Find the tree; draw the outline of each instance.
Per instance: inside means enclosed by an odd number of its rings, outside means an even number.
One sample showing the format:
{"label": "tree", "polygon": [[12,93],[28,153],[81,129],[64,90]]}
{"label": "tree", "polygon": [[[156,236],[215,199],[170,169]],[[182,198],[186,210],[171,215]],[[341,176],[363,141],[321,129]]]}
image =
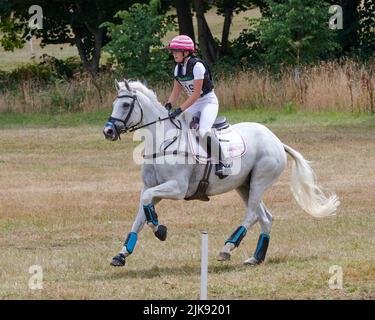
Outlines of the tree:
{"label": "tree", "polygon": [[220,53],[222,57],[224,55],[228,52],[229,46],[229,39],[230,29],[232,22],[234,14],[238,14],[242,11],[245,11],[254,6],[257,1],[247,0],[217,0],[213,3],[217,6],[217,14],[224,16],[224,21],[221,39]]}
{"label": "tree", "polygon": [[[349,55],[355,52],[359,45],[359,14],[358,10],[361,2],[361,0],[331,0],[327,1],[332,5],[338,5],[342,7],[343,13],[343,29],[337,31],[337,42],[340,44],[341,48],[339,55]],[[366,0],[365,3],[368,1]]]}
{"label": "tree", "polygon": [[[230,46],[229,37],[233,16],[239,12],[247,10],[260,2],[260,0],[211,0],[175,0],[174,4],[176,8],[180,33],[189,35],[194,40],[194,29],[192,21],[192,10],[194,10],[196,14],[197,25],[198,29],[198,41],[199,47],[204,58],[209,62],[214,63],[222,56],[226,55]],[[213,6],[216,6],[217,10],[217,14],[224,16],[224,23],[220,41],[214,38],[210,28],[205,17],[205,13]]]}
{"label": "tree", "polygon": [[24,27],[24,23],[14,18],[14,14],[12,12],[11,3],[7,0],[3,0],[0,4],[0,45],[7,51],[14,51],[14,49],[21,48],[23,47],[24,40],[22,38],[23,31]]}
{"label": "tree", "polygon": [[198,28],[198,36],[199,46],[201,50],[203,56],[208,62],[213,63],[218,59],[219,55],[218,47],[215,41],[211,31],[207,22],[204,15],[206,10],[203,1],[199,0],[193,0],[194,10],[195,8]]}
{"label": "tree", "polygon": [[[373,0],[367,0],[363,1],[363,7],[361,10],[361,0],[326,0],[325,2],[331,5],[340,5],[343,11],[343,29],[336,32],[336,40],[339,44],[342,50],[337,50],[337,56],[348,55],[353,55],[357,50],[359,48],[361,39],[370,37],[374,32],[365,27],[363,28],[361,24],[364,16],[368,17],[374,14],[374,9],[372,6]],[[263,15],[267,17],[270,13],[269,0],[257,0],[257,3],[260,8]],[[274,2],[282,4],[286,0],[274,0]]]}
{"label": "tree", "polygon": [[334,40],[335,32],[328,28],[329,15],[326,3],[322,0],[286,0],[282,3],[277,3],[270,0],[269,3],[270,12],[269,16],[263,18],[259,26],[260,39],[265,49],[263,56],[267,64],[277,68],[281,65],[286,65],[297,66],[301,64],[311,63],[328,56],[330,52],[334,51],[338,46]]}
{"label": "tree", "polygon": [[193,22],[192,16],[191,5],[191,1],[189,0],[174,0],[173,2],[176,9],[179,27],[179,31],[181,35],[182,34],[190,36],[193,41],[195,42],[195,38]]}
{"label": "tree", "polygon": [[364,2],[363,6],[360,10],[359,14],[360,18],[360,28],[359,45],[361,56],[366,59],[371,58],[369,57],[374,57],[375,53],[375,0],[368,0]]}
{"label": "tree", "polygon": [[38,5],[42,7],[43,11],[43,30],[34,30],[33,34],[42,40],[41,45],[67,43],[76,46],[81,60],[85,69],[93,75],[98,74],[102,46],[108,43],[108,37],[106,36],[105,29],[99,26],[106,21],[114,21],[114,16],[116,12],[127,8],[136,2],[148,2],[145,0],[143,1],[103,0],[19,0],[7,0],[13,15],[14,21],[19,21],[23,23],[23,31],[24,35],[28,33],[27,24],[29,17],[28,8],[32,5]]}
{"label": "tree", "polygon": [[119,11],[114,17],[120,19],[120,23],[116,24],[109,22],[103,24],[108,30],[108,34],[111,40],[103,49],[110,53],[119,67],[119,72],[129,78],[139,78],[145,80],[158,81],[170,78],[170,73],[172,69],[169,52],[164,49],[161,39],[175,26],[165,15],[158,14],[155,3],[151,2],[150,4],[134,4],[127,10]]}

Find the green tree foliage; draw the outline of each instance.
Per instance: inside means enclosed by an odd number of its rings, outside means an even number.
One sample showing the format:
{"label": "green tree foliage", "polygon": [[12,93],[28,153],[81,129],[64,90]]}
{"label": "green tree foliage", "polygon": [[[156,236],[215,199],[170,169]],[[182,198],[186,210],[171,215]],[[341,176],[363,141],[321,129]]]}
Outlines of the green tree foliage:
{"label": "green tree foliage", "polygon": [[[94,74],[98,73],[102,47],[108,42],[104,29],[99,26],[106,21],[114,21],[113,17],[117,11],[126,9],[136,2],[148,2],[148,0],[139,1],[131,0],[128,1],[118,0],[11,0],[0,0],[7,4],[1,6],[5,8],[2,12],[0,6],[0,16],[3,17],[6,11],[12,12],[12,20],[11,24],[16,25],[11,29],[7,23],[7,29],[2,28],[6,42],[2,41],[7,47],[11,49],[11,44],[18,48],[24,40],[24,35],[29,34],[28,25],[28,21],[30,17],[28,10],[31,5],[38,5],[42,7],[43,11],[43,29],[39,30],[32,30],[33,34],[41,39],[41,45],[54,44],[62,44],[67,43],[76,46],[81,60],[86,71]],[[168,8],[166,6],[160,7],[159,10]]]}
{"label": "green tree foliage", "polygon": [[170,56],[168,51],[162,48],[163,46],[161,39],[166,35],[167,31],[171,30],[175,27],[171,20],[162,15],[157,13],[157,7],[153,1],[151,4],[135,4],[127,10],[119,11],[114,17],[121,20],[121,24],[116,24],[109,22],[102,24],[107,28],[109,37],[112,39],[103,49],[110,53],[119,68],[118,72],[122,76],[129,78],[147,79],[149,81],[156,81],[170,78],[172,67]]}
{"label": "green tree foliage", "polygon": [[0,45],[7,51],[13,51],[18,48],[22,48],[24,44],[24,41],[21,35],[22,35],[23,26],[15,20],[10,16],[2,16],[0,20]]}
{"label": "green tree foliage", "polygon": [[13,51],[18,48],[22,48],[24,41],[22,37],[24,23],[18,19],[15,19],[12,10],[10,2],[8,0],[4,0],[0,2],[0,44],[5,50],[9,51]]}
{"label": "green tree foliage", "polygon": [[259,28],[259,38],[265,50],[263,56],[264,60],[268,65],[276,68],[282,65],[290,65],[292,66],[314,62],[321,58],[326,57],[337,48],[337,44],[334,40],[335,32],[328,28],[329,17],[327,4],[321,0],[286,0],[280,3],[269,0],[269,16],[263,18],[260,23]]}
{"label": "green tree foliage", "polygon": [[325,0],[331,5],[338,5],[342,8],[343,16],[343,29],[336,31],[336,40],[339,44],[341,49],[336,52],[338,57],[346,55],[348,56],[352,56],[355,54],[359,44],[359,14],[358,10],[360,5],[361,0]]}
{"label": "green tree foliage", "polygon": [[360,42],[359,47],[362,58],[367,59],[375,56],[375,0],[366,0],[363,5],[360,11]]}

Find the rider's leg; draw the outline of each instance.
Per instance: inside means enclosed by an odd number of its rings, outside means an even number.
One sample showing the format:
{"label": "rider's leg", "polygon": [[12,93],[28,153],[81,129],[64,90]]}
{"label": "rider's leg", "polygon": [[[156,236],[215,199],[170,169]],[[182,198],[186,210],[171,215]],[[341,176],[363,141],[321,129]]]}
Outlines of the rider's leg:
{"label": "rider's leg", "polygon": [[216,119],[218,112],[218,104],[216,99],[215,99],[210,103],[205,103],[207,104],[201,106],[200,109],[200,116],[199,127],[198,132],[201,139],[203,139],[203,142],[206,143],[207,136],[211,134],[211,130],[214,123]]}
{"label": "rider's leg", "polygon": [[203,144],[207,146],[207,150],[205,151],[209,152],[210,157],[213,164],[215,164],[216,174],[221,178],[223,178],[232,173],[231,167],[231,163],[227,163],[225,159],[225,155],[222,148],[220,144],[220,142],[216,135],[211,132],[210,131],[203,139]]}
{"label": "rider's leg", "polygon": [[211,103],[206,104],[201,110],[200,120],[199,125],[199,134],[202,140],[202,144],[207,152],[210,145],[210,152],[212,163],[216,164],[216,174],[230,174],[230,167],[225,165],[225,157],[221,147],[219,139],[212,133],[212,127],[216,119],[218,111],[218,106],[217,99]]}

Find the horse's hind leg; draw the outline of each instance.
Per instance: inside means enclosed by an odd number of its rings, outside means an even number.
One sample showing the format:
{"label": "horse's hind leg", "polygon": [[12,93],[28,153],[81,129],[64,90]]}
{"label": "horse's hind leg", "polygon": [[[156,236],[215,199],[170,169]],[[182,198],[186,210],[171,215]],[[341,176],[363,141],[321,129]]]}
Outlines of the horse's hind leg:
{"label": "horse's hind leg", "polygon": [[[269,239],[269,234],[271,230],[272,222],[272,217],[265,207],[262,201],[264,193],[276,180],[284,169],[284,166],[279,163],[275,158],[267,157],[267,158],[260,160],[252,170],[250,183],[248,189],[247,208],[247,212],[243,221],[242,225],[238,227],[228,239],[219,255],[219,260],[228,260],[230,257],[230,253],[234,248],[238,247],[241,241],[246,234],[248,229],[254,225],[258,221],[260,222],[262,231],[258,241],[257,249],[251,262],[259,263],[263,261],[268,247]],[[241,190],[238,190],[243,199],[246,200],[245,187],[241,187]],[[245,263],[249,263],[248,259]]]}
{"label": "horse's hind leg", "polygon": [[253,256],[248,259],[244,261],[245,264],[254,265],[258,264],[264,261],[267,251],[269,243],[270,237],[270,233],[273,219],[271,214],[266,207],[262,201],[257,210],[258,220],[260,224],[261,228],[261,233],[258,239],[258,242]]}
{"label": "horse's hind leg", "polygon": [[[231,251],[237,247],[238,247],[240,243],[246,234],[248,229],[252,226],[257,222],[258,218],[254,211],[252,215],[247,209],[247,213],[244,220],[242,225],[237,228],[228,239],[219,254],[218,260],[221,261],[229,260],[231,255]],[[250,187],[249,183],[247,183],[236,189],[242,199],[248,208],[248,204]]]}
{"label": "horse's hind leg", "polygon": [[278,159],[268,157],[263,161],[259,162],[254,170],[254,174],[250,184],[250,189],[248,207],[249,212],[256,212],[257,217],[261,227],[261,231],[255,251],[252,257],[247,260],[243,263],[253,265],[258,264],[264,261],[267,251],[270,239],[270,235],[273,219],[271,214],[267,209],[262,200],[264,193],[278,178],[284,169],[285,167],[285,162],[276,160]]}

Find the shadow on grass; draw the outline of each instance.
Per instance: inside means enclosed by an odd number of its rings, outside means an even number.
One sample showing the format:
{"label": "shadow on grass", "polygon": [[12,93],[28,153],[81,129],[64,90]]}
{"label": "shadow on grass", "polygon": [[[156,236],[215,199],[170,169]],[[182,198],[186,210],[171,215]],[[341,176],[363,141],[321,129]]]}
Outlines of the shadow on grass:
{"label": "shadow on grass", "polygon": [[[183,266],[169,267],[164,267],[152,266],[151,268],[135,270],[131,270],[127,269],[127,266],[123,267],[111,267],[110,265],[108,271],[113,271],[104,274],[100,274],[89,277],[89,280],[96,281],[127,279],[131,278],[136,279],[150,279],[163,276],[169,276],[173,275],[178,276],[200,276],[201,271],[200,266],[181,265]],[[218,274],[226,272],[230,272],[238,269],[238,265],[217,265],[213,266],[208,266],[208,274]]]}
{"label": "shadow on grass", "polygon": [[[200,276],[201,270],[200,266],[194,265],[185,265],[160,267],[155,265],[148,267],[150,268],[130,269],[127,265],[124,267],[113,267],[108,265],[105,269],[102,269],[103,273],[99,273],[88,277],[88,281],[103,281],[125,279],[151,279],[166,276]],[[276,256],[266,259],[266,263],[255,267],[272,267],[272,266],[304,263],[319,259],[317,255],[300,257],[296,256],[279,255],[281,256]],[[231,264],[223,263],[208,266],[208,274],[218,274],[236,271],[245,271],[243,270],[254,268],[254,266],[250,266],[231,262]]]}
{"label": "shadow on grass", "polygon": [[299,263],[308,262],[319,259],[320,258],[316,255],[308,256],[295,256],[282,255],[278,256],[274,256],[267,259],[266,257],[266,264],[269,265],[285,264],[290,263]]}

